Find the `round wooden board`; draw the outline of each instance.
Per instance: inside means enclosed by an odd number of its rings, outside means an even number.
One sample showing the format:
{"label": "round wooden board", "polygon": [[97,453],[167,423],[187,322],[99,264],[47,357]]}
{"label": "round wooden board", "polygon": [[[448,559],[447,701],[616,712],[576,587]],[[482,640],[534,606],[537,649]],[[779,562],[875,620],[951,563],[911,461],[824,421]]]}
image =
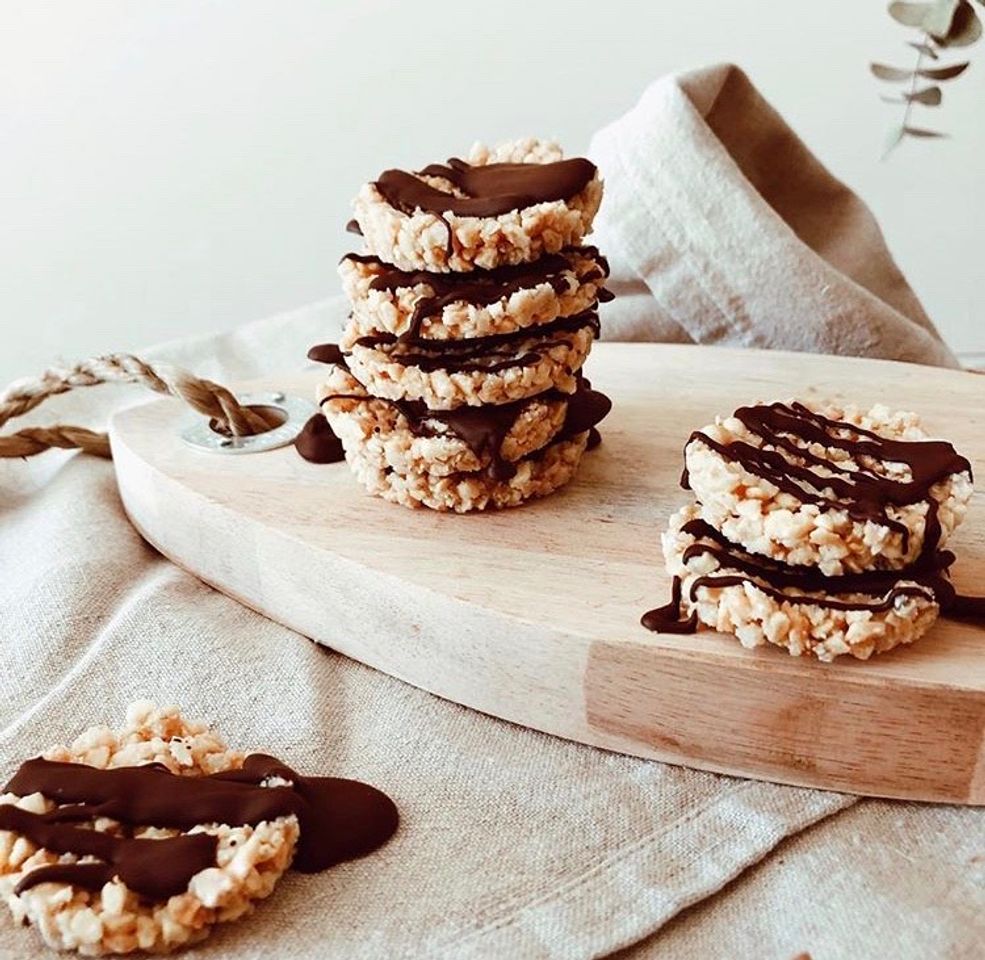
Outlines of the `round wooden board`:
{"label": "round wooden board", "polygon": [[[585,458],[575,482],[556,496],[510,511],[462,516],[407,510],[366,496],[343,464],[320,466],[301,461],[292,448],[252,455],[224,456],[189,449],[177,436],[188,415],[175,400],[156,401],[118,414],[110,433],[124,508],[141,534],[175,562],[236,599],[319,642],[442,697],[526,726],[612,750],[739,775],[857,793],[948,802],[985,803],[985,629],[942,619],[917,645],[863,662],[820,664],[774,649],[744,650],[734,639],[708,632],[689,636],[654,635],[638,625],[642,612],[665,601],[670,587],[661,563],[660,534],[668,517],[689,495],[678,487],[682,444],[691,430],[746,402],[778,398],[834,397],[917,410],[931,432],[949,437],[985,477],[985,377],[905,364],[794,354],[663,345],[600,343],[587,366],[593,383],[613,398],[614,409],[603,425],[604,444]],[[979,492],[953,546],[959,557],[954,573],[959,590],[985,593],[985,497]],[[310,397],[322,371],[312,368],[239,388],[278,389]]]}

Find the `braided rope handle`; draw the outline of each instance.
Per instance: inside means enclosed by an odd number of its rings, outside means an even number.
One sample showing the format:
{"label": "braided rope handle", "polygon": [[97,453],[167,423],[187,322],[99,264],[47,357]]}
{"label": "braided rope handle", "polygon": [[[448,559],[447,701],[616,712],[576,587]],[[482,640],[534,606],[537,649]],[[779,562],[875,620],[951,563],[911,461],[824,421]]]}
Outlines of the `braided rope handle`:
{"label": "braided rope handle", "polygon": [[[129,383],[140,384],[155,392],[175,396],[212,420],[216,431],[239,437],[262,433],[278,424],[260,409],[242,406],[231,392],[221,385],[195,376],[178,368],[154,367],[134,355],[118,353],[90,359],[64,369],[50,369],[37,378],[17,381],[0,394],[0,429],[9,421],[30,411],[51,397],[78,388],[107,383]],[[42,428],[27,428],[0,438],[0,458],[32,456],[50,448],[79,449],[86,453],[109,458],[111,454],[107,434],[68,425],[55,425]]]}

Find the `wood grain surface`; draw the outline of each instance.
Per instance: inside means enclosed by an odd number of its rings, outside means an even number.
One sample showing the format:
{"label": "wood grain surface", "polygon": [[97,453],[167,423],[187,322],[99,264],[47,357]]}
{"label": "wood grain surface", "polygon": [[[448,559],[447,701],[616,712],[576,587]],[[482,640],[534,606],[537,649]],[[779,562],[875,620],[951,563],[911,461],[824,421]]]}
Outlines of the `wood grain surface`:
{"label": "wood grain surface", "polygon": [[[253,455],[224,456],[188,449],[177,434],[187,415],[176,401],[158,401],[117,414],[110,431],[121,496],[132,521],[146,539],[181,566],[240,601],[325,645],[448,699],[508,720],[595,746],[738,775],[874,795],[985,804],[985,629],[942,619],[918,644],[862,662],[842,660],[829,665],[791,657],[780,649],[745,650],[731,638],[706,631],[689,637],[651,634],[638,624],[643,611],[666,601],[670,587],[661,562],[660,533],[668,517],[689,496],[678,487],[682,445],[691,430],[744,403],[781,398],[831,397],[917,410],[931,433],[948,437],[985,477],[985,380],[972,374],[879,361],[668,345],[602,343],[594,350],[586,372],[614,401],[601,448],[586,456],[576,480],[559,494],[511,511],[461,516],[409,510],[367,497],[343,464],[320,466],[303,462],[291,448]],[[950,545],[958,553],[954,582],[964,592],[985,594],[985,496],[976,492],[967,520]],[[322,373],[312,368],[237,387],[279,389],[309,397]]]}

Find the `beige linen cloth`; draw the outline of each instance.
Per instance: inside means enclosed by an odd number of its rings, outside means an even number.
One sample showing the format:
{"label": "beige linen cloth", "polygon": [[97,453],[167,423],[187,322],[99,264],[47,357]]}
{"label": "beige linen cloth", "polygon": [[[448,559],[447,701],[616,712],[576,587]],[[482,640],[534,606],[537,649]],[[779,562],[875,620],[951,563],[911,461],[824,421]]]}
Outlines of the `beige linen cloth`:
{"label": "beige linen cloth", "polygon": [[[140,540],[121,512],[109,463],[54,451],[26,462],[0,462],[0,776],[7,776],[19,761],[95,722],[119,721],[128,702],[141,697],[180,705],[189,715],[210,720],[235,745],[272,751],[301,770],[362,778],[390,792],[402,811],[402,827],[392,842],[369,858],[314,876],[289,875],[253,916],[224,928],[185,956],[218,958],[591,958],[626,950],[625,956],[790,958],[803,951],[825,958],[976,956],[985,933],[985,839],[979,811],[881,802],[729,778],[605,753],[519,728],[450,704],[339,656],[235,603],[166,561]],[[780,295],[791,275],[714,291],[723,301],[684,304],[698,233],[675,265],[671,241],[658,238],[666,209],[659,196],[639,193],[652,173],[645,148],[651,123],[677,142],[678,161],[732,178],[758,223],[722,223],[719,230],[763,234],[808,286],[810,249],[764,205],[701,117],[714,97],[691,97],[710,83],[774,131],[765,141],[789,143],[792,136],[735,72],[719,69],[655,84],[635,111],[597,137],[594,147],[609,182],[605,243],[627,260],[650,292],[637,291],[634,311],[611,315],[623,333],[651,337],[672,321],[694,339],[785,344],[821,349],[864,340],[853,319],[861,310],[881,333],[867,351],[891,356],[900,343],[939,364],[952,361],[895,270],[864,207],[841,194],[850,213],[825,236],[829,256],[857,226],[860,259],[871,263],[864,277],[813,264],[840,293],[829,305],[817,287],[817,328]],[[346,309],[338,298],[222,335],[144,351],[154,361],[169,360],[224,382],[298,367],[309,344],[331,337]],[[140,392],[103,387],[58,398],[31,418],[98,424],[114,409],[146,398]],[[34,931],[14,928],[5,911],[0,921],[0,958],[22,960],[40,953]],[[668,266],[668,285],[661,284],[658,259]],[[723,310],[736,312],[734,338]]]}

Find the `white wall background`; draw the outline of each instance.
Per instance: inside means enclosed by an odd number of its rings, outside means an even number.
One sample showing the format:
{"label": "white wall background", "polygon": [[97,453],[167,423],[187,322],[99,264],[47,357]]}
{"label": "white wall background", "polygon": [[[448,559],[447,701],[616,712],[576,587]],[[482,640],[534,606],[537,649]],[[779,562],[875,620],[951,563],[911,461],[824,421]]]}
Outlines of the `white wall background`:
{"label": "white wall background", "polygon": [[414,0],[0,0],[0,381],[39,370],[47,363],[235,325],[336,292],[335,262],[345,249],[349,199],[361,181],[392,165],[416,165],[462,151],[475,139],[496,140],[529,133],[557,136],[571,153],[585,149],[592,130],[629,106],[650,80],[665,72],[727,58],[740,64],[827,164],[871,203],[902,266],[948,340],[961,351],[985,351],[985,95],[985,43],[970,49],[973,67],[946,88],[944,106],[925,119],[954,133],[951,141],[908,142],[886,163],[879,156],[896,108],[882,104],[865,64],[874,57],[909,64],[905,32],[886,17],[883,0],[604,0],[488,0],[482,3]]}

